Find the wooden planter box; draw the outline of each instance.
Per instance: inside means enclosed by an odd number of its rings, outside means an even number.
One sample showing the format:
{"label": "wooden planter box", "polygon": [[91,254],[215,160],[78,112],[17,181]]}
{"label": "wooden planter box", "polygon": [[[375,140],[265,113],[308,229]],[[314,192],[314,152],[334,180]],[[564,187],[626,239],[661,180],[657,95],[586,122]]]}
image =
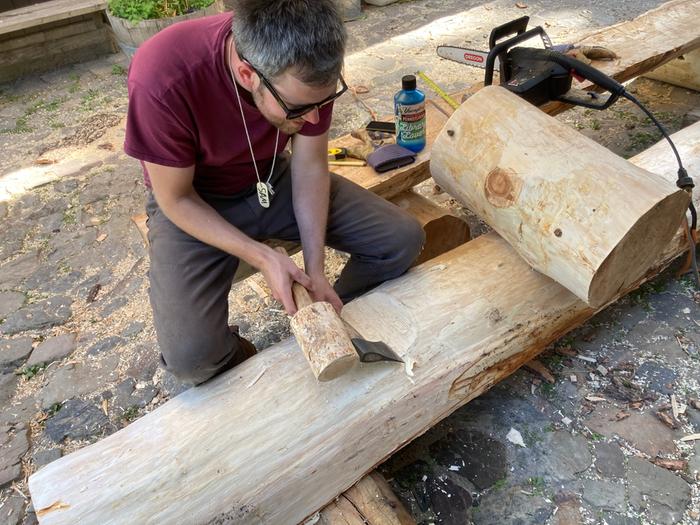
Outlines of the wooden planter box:
{"label": "wooden planter box", "polygon": [[112,27],[117,43],[123,52],[131,59],[136,50],[143,42],[163,29],[175,23],[220,13],[224,11],[224,5],[222,0],[216,0],[209,7],[191,13],[173,17],[150,20],[144,20],[136,23],[132,23],[125,19],[114,16],[107,10],[107,16]]}

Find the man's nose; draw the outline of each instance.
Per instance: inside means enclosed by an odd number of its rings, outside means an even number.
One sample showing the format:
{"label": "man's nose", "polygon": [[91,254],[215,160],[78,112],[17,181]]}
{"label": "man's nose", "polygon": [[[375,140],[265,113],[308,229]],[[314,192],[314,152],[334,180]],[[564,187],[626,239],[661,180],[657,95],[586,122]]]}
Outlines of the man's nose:
{"label": "man's nose", "polygon": [[309,123],[312,124],[317,124],[320,120],[319,110],[318,108],[314,108],[314,109],[305,114],[301,117],[304,121]]}

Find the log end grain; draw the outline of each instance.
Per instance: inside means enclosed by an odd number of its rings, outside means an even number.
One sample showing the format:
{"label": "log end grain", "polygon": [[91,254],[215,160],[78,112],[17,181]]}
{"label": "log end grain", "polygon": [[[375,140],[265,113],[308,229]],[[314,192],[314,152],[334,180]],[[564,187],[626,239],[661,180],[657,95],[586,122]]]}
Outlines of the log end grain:
{"label": "log end grain", "polygon": [[658,249],[666,247],[674,237],[684,217],[690,201],[690,195],[681,189],[662,199],[639,219],[601,264],[592,279],[586,301],[589,305],[596,308],[607,303],[641,278],[659,257]]}
{"label": "log end grain", "polygon": [[331,305],[326,302],[316,302],[298,310],[291,320],[290,325],[297,341],[309,363],[314,374],[319,381],[329,381],[338,377],[348,371],[358,360],[353,344],[341,320]]}

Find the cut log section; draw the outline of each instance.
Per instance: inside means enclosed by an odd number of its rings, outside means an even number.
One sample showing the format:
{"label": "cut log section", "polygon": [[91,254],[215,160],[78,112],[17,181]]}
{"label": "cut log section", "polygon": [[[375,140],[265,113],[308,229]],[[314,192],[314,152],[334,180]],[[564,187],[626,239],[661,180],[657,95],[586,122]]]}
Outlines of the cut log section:
{"label": "cut log section", "polygon": [[[403,357],[416,359],[412,377],[390,364],[361,365],[331,383],[318,383],[308,371],[308,365],[292,338],[272,346],[223,375],[178,396],[113,435],[47,465],[28,479],[32,500],[42,525],[71,524],[178,523],[186,515],[188,523],[298,523],[326,505],[395,451],[535,357],[546,345],[591,317],[596,311],[554,281],[532,270],[505,241],[492,233],[479,237],[346,305],[343,316],[368,338],[381,338]],[[676,143],[690,173],[700,171],[700,124],[675,134]],[[676,175],[675,159],[666,144],[656,149],[649,165],[664,167],[659,173],[672,182]],[[681,233],[657,259],[650,278],[687,248]]]}
{"label": "cut log section", "polygon": [[409,190],[390,199],[393,203],[407,211],[418,220],[426,234],[426,242],[418,258],[414,264],[419,264],[444,253],[470,240],[470,230],[466,221],[452,214],[445,208],[418,194],[414,190]]}
{"label": "cut log section", "polygon": [[700,91],[700,50],[694,50],[646,74],[645,77],[665,82],[677,86],[696,91]]}
{"label": "cut log section", "polygon": [[440,186],[478,215],[504,238],[532,267],[557,281],[594,308],[606,303],[641,277],[653,263],[658,252],[668,244],[678,229],[690,202],[690,195],[675,185],[628,162],[502,87],[490,85],[469,98],[452,116],[434,143],[430,165],[432,176]]}
{"label": "cut log section", "polygon": [[363,478],[320,512],[318,524],[337,525],[343,525],[356,523],[360,525],[416,525],[415,521],[395,495],[382,475],[375,471]]}

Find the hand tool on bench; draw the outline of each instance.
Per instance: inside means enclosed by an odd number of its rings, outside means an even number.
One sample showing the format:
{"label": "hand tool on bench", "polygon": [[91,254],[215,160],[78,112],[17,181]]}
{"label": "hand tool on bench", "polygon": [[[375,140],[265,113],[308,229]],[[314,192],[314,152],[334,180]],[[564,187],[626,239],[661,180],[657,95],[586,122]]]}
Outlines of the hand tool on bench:
{"label": "hand tool on bench", "polygon": [[[298,310],[291,320],[290,325],[297,341],[309,363],[314,374],[319,381],[329,381],[338,377],[348,371],[358,359],[362,362],[391,361],[402,362],[404,361],[383,342],[366,340],[351,326],[341,318],[328,302],[314,302],[307,291],[300,283],[294,282],[292,286],[293,297]],[[285,248],[279,247],[276,250],[287,255]]]}

